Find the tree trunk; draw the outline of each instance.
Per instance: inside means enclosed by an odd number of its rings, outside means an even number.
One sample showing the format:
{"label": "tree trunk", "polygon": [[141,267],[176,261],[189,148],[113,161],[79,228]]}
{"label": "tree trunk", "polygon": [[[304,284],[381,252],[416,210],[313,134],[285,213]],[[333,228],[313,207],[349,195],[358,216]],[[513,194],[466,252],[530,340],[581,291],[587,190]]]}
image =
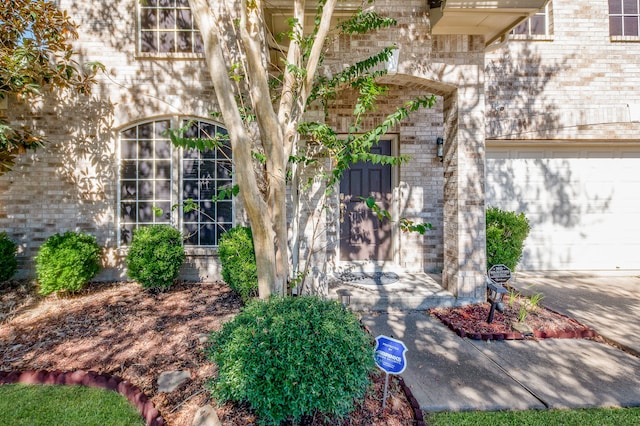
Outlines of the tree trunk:
{"label": "tree trunk", "polygon": [[251,225],[256,256],[259,297],[266,300],[272,293],[272,285],[277,282],[276,267],[276,258],[274,242],[274,232],[269,207],[262,197],[257,185],[257,178],[253,165],[251,150],[251,140],[242,120],[234,95],[235,91],[229,79],[229,68],[225,61],[218,34],[215,19],[210,10],[206,0],[189,0],[192,11],[202,35],[204,44],[205,56],[223,118],[228,131],[232,147],[234,159],[234,172],[243,202]]}

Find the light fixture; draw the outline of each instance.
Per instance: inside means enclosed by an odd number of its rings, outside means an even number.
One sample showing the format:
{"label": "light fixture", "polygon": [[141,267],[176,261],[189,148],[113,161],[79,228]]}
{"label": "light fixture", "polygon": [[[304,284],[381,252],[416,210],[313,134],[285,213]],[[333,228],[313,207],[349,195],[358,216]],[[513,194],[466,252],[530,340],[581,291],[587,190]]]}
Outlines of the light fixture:
{"label": "light fixture", "polygon": [[437,137],[436,141],[437,145],[437,155],[441,163],[443,160],[444,155],[443,150],[443,138],[441,137]]}
{"label": "light fixture", "polygon": [[338,294],[340,298],[340,300],[344,307],[346,308],[350,305],[350,301],[351,293],[347,290],[338,290]]}

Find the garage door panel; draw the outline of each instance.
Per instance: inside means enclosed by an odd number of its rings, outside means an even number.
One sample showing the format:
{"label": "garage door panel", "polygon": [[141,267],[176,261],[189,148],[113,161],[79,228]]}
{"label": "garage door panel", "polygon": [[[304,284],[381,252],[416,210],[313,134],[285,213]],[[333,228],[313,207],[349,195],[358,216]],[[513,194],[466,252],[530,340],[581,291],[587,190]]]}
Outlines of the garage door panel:
{"label": "garage door panel", "polygon": [[525,212],[532,226],[531,234],[525,243],[525,252],[519,269],[541,270],[558,269],[576,270],[611,269],[640,269],[640,161],[640,146],[636,151],[626,147],[613,149],[541,149],[514,150],[509,153],[501,149],[499,160],[494,160],[491,147],[487,152],[487,178],[486,183],[487,205],[505,209]]}

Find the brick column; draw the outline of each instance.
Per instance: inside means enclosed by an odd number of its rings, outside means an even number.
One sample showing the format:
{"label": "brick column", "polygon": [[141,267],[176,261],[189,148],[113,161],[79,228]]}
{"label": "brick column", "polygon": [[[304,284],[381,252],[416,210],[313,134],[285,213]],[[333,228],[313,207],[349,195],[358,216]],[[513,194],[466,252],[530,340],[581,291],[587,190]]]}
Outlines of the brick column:
{"label": "brick column", "polygon": [[486,251],[484,185],[485,142],[484,137],[484,99],[480,85],[463,85],[444,96],[444,102],[444,251],[443,286],[455,295],[460,304],[485,300],[485,275]]}

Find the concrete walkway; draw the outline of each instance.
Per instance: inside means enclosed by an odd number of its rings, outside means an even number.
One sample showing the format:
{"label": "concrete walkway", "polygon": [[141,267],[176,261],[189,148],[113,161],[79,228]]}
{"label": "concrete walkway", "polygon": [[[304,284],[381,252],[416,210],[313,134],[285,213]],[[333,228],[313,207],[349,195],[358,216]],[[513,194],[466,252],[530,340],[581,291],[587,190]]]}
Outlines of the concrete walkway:
{"label": "concrete walkway", "polygon": [[[607,344],[581,339],[546,339],[542,340],[485,342],[460,338],[436,319],[423,312],[366,313],[362,319],[375,336],[383,334],[403,341],[408,348],[406,369],[402,376],[423,409],[428,412],[447,411],[601,407],[612,406],[640,406],[640,358]],[[542,304],[560,312],[567,314],[592,327],[609,340],[618,341],[626,347],[640,352],[640,338],[636,335],[640,328],[640,277],[559,277],[553,278],[529,277],[521,275],[517,277],[517,285],[524,290],[546,294]]]}
{"label": "concrete walkway", "polygon": [[632,276],[590,276],[583,274],[563,274],[556,276],[547,276],[521,273],[516,275],[513,285],[517,290],[524,294],[542,293],[545,297],[542,302],[545,307],[573,318],[588,325],[604,337],[616,343],[640,356],[640,275]]}

